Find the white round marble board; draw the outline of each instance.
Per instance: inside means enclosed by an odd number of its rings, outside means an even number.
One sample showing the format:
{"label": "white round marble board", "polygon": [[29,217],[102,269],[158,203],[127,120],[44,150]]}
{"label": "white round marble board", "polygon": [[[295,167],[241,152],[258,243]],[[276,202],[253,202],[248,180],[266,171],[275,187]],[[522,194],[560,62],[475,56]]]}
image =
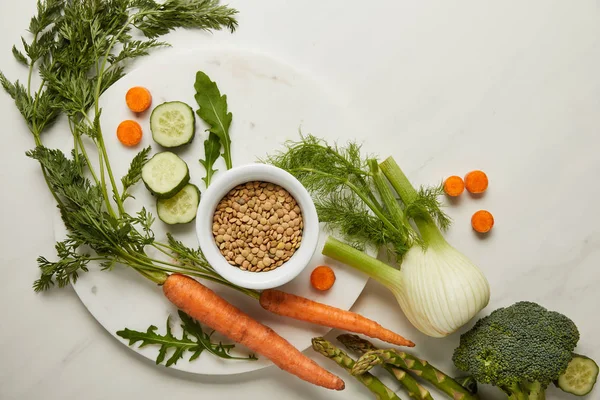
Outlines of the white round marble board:
{"label": "white round marble board", "polygon": [[[101,99],[101,123],[110,160],[116,177],[124,176],[132,158],[142,148],[152,144],[153,153],[163,150],[152,139],[149,124],[149,115],[152,108],[166,101],[184,101],[196,110],[194,83],[196,71],[201,70],[217,83],[222,93],[227,95],[229,109],[234,115],[230,131],[234,166],[249,163],[281,149],[285,140],[299,140],[299,131],[314,134],[331,142],[348,137],[365,140],[355,128],[346,110],[320,84],[283,63],[261,54],[233,49],[223,50],[205,49],[175,53],[161,59],[153,59],[128,74],[104,93]],[[74,287],[80,299],[90,312],[107,331],[127,347],[127,342],[115,334],[123,328],[144,331],[151,325],[157,326],[159,333],[164,334],[167,317],[171,316],[171,325],[176,336],[181,333],[176,309],[162,294],[161,289],[129,268],[118,266],[111,271],[101,271],[98,265],[90,265],[90,271],[81,275]],[[300,275],[280,289],[344,309],[349,309],[361,293],[367,280],[366,276],[321,255],[320,251],[328,233],[322,229],[320,233],[320,243],[310,263]],[[226,287],[203,282],[246,313],[271,327],[300,350],[309,349],[311,338],[326,334],[329,329],[274,315],[261,309],[257,301]],[[222,360],[205,352],[191,363],[186,357],[170,367],[192,373],[210,375],[227,375],[257,370],[273,364],[261,356],[258,361]],[[204,155],[203,142],[207,135],[205,123],[196,117],[196,137],[190,145],[174,151],[186,161],[190,169],[191,181],[202,190],[204,171],[198,161]],[[116,126],[124,119],[134,119],[140,123],[144,132],[142,143],[135,149],[123,147],[116,138]],[[153,105],[147,112],[137,115],[127,109],[124,98],[128,88],[139,85],[148,88],[153,95]],[[167,230],[191,247],[198,247],[194,223],[170,227],[157,219],[153,226],[157,240],[164,240]],[[310,287],[309,276],[313,268],[324,263],[335,270],[337,281],[328,292],[319,292]],[[135,197],[126,204],[127,211],[133,213],[145,207],[156,216],[155,200],[140,182],[132,191]],[[139,347],[135,344],[131,349],[154,362],[158,352],[158,346]],[[62,221],[58,217],[55,224],[56,238],[63,238],[66,232]],[[248,354],[248,350],[239,345],[235,349],[236,354]],[[222,170],[224,165],[221,159],[217,165]]]}

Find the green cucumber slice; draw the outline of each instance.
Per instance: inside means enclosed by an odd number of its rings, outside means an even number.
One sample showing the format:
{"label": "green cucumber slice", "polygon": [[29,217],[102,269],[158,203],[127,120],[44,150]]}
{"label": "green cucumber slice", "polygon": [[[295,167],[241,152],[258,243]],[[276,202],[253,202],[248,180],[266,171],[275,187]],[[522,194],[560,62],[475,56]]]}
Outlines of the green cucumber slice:
{"label": "green cucumber slice", "polygon": [[168,224],[183,224],[191,222],[195,219],[200,199],[200,193],[197,187],[192,184],[188,184],[170,199],[157,199],[157,213],[159,218],[164,222]]}
{"label": "green cucumber slice", "polygon": [[188,166],[182,159],[172,152],[161,152],[156,154],[146,163],[142,169],[142,179],[145,185],[152,194],[159,198],[167,198],[171,197],[177,193],[188,183],[190,178]]}
{"label": "green cucumber slice", "polygon": [[163,103],[155,107],[150,117],[150,126],[153,138],[157,143],[164,147],[171,148],[181,146],[190,143],[193,139],[195,135],[195,116],[191,107],[185,103],[178,101],[172,101]]}
{"label": "green cucumber slice", "polygon": [[599,367],[593,360],[587,357],[575,354],[573,358],[569,363],[566,370],[559,378],[556,385],[565,392],[579,396],[584,396],[591,392],[596,382],[599,372]]}

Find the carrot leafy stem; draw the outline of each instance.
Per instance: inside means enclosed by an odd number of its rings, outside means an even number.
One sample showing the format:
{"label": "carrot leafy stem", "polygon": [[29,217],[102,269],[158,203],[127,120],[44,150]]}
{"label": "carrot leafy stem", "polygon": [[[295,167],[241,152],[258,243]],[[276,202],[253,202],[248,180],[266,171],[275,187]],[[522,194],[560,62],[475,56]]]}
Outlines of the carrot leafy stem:
{"label": "carrot leafy stem", "polygon": [[[180,339],[173,335],[171,328],[171,318],[169,317],[166,324],[166,333],[162,335],[156,332],[158,328],[153,325],[149,327],[146,332],[132,330],[127,328],[117,332],[117,335],[129,341],[129,347],[140,342],[140,347],[144,347],[148,345],[159,345],[160,347],[156,360],[156,364],[160,364],[166,361],[165,365],[168,367],[175,364],[184,357],[185,352],[191,353],[189,361],[195,360],[205,351],[223,359],[248,360],[257,360],[256,356],[252,354],[246,357],[231,356],[230,351],[236,346],[232,344],[224,344],[220,342],[213,342],[212,337],[212,333],[205,333],[200,324],[182,311],[177,311],[182,322],[181,327],[183,331]],[[167,359],[167,354],[172,348],[173,351]]]}

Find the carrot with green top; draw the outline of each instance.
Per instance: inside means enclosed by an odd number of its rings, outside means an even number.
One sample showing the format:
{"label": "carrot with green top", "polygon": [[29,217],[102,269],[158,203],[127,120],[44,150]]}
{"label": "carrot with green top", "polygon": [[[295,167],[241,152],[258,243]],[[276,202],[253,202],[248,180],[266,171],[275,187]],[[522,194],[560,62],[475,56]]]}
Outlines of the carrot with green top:
{"label": "carrot with green top", "polygon": [[262,355],[269,359],[280,368],[306,381],[329,389],[342,390],[345,385],[342,379],[327,371],[302,353],[270,328],[255,320],[220,297],[213,291],[191,278],[180,274],[172,274],[165,281],[163,285],[163,292],[170,302],[195,319],[232,340],[245,346],[255,353]]}

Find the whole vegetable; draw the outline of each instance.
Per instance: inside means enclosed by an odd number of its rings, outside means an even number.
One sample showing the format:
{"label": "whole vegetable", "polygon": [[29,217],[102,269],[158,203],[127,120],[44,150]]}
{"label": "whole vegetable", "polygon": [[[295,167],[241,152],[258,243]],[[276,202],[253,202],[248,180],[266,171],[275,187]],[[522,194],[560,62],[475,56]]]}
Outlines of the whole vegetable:
{"label": "whole vegetable", "polygon": [[471,375],[480,383],[492,384],[502,389],[513,400],[539,400],[545,398],[545,389],[562,374],[573,357],[572,353],[579,339],[579,333],[575,324],[567,317],[557,312],[550,311],[533,302],[519,302],[509,307],[497,309],[488,316],[479,320],[472,329],[461,336],[459,347],[454,350],[453,361],[457,367]]}
{"label": "whole vegetable", "polygon": [[[306,136],[299,142],[288,144],[286,151],[269,158],[269,162],[292,173],[312,194],[321,220],[342,233],[351,245],[330,237],[323,248],[323,254],[364,272],[390,289],[409,320],[418,329],[429,336],[443,337],[455,331],[466,323],[488,304],[490,294],[489,285],[481,270],[445,240],[438,227],[444,228],[449,225],[449,218],[441,211],[438,196],[444,192],[442,187],[415,190],[394,160],[389,158],[379,165],[376,159],[362,160],[358,144],[351,143],[345,148],[332,147],[312,136]],[[401,269],[394,268],[358,250],[366,243],[386,248],[402,261]],[[411,219],[417,225],[418,233],[411,224]]]}

